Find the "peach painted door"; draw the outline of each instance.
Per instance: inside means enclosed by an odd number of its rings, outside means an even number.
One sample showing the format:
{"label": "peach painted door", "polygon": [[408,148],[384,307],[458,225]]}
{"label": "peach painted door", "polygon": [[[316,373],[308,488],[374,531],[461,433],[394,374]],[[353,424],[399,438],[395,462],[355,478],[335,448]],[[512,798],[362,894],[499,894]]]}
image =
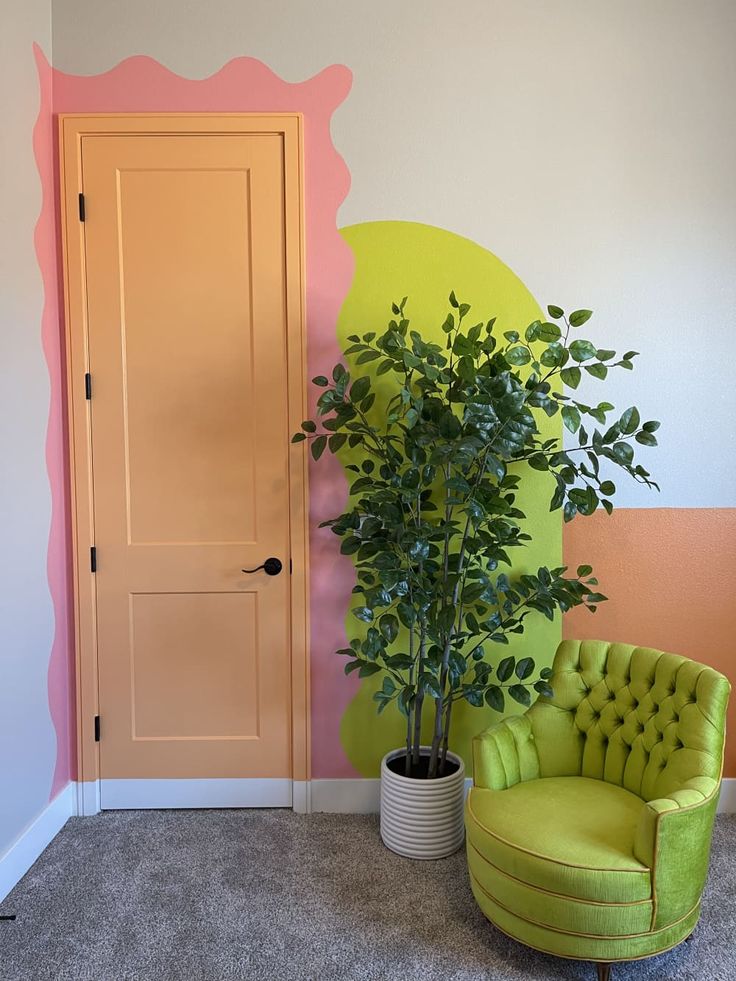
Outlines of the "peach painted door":
{"label": "peach painted door", "polygon": [[[284,158],[280,134],[182,135],[85,135],[81,141],[90,379],[100,721],[101,807],[241,804],[290,805],[289,513],[285,273]],[[281,574],[244,573],[269,558],[280,560]]]}

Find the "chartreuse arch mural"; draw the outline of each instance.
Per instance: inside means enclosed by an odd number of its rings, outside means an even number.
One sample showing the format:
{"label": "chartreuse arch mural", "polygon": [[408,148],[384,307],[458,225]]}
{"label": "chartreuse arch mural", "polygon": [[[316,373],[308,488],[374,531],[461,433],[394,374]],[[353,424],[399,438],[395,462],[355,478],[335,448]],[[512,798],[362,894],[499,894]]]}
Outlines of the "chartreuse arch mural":
{"label": "chartreuse arch mural", "polygon": [[[445,343],[441,326],[449,309],[448,296],[453,289],[460,301],[470,303],[469,324],[496,316],[498,331],[524,328],[541,315],[539,305],[520,279],[497,257],[474,242],[443,229],[411,222],[383,221],[348,226],[340,231],[355,256],[355,276],[338,319],[338,339],[343,350],[349,346],[348,335],[384,329],[391,317],[390,304],[408,295],[406,311],[412,326],[429,339]],[[354,767],[365,777],[377,777],[381,758],[386,752],[405,743],[405,721],[393,704],[377,719],[373,694],[380,685],[381,675],[363,681],[343,715],[340,732],[341,744]],[[514,572],[536,571],[540,565],[561,566],[562,538],[560,511],[548,511],[552,490],[548,475],[529,470],[517,500],[526,515],[533,541],[527,548],[515,550]],[[561,634],[559,615],[552,623],[540,615],[528,618],[525,633],[498,650],[499,658],[507,653],[532,655],[540,666],[550,663]],[[470,773],[470,741],[475,734],[500,717],[490,709],[478,709],[459,702],[453,721],[452,748],[463,756]],[[348,637],[360,637],[366,629],[348,610],[345,629]],[[559,418],[546,421],[544,437],[560,436]],[[340,454],[343,465],[351,462],[350,451]],[[386,382],[379,378],[377,388]]]}

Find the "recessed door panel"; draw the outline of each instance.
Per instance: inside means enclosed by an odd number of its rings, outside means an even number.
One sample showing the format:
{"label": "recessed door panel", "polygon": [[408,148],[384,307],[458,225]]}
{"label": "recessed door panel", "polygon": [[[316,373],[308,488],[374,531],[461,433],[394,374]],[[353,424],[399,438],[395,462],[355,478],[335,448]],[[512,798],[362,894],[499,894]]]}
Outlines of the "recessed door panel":
{"label": "recessed door panel", "polygon": [[118,179],[121,280],[129,487],[129,535],[132,542],[252,541],[256,537],[254,327],[252,311],[250,173],[245,167],[239,170],[121,170]]}
{"label": "recessed door panel", "polygon": [[134,740],[159,739],[259,739],[258,658],[258,591],[245,593],[138,593],[130,597],[131,675],[131,714]]}

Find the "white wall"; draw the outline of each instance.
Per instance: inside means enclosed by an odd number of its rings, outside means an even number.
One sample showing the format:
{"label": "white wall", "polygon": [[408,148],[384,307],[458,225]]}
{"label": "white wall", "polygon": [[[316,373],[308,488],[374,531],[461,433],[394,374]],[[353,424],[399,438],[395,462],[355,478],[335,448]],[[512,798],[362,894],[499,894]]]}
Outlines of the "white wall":
{"label": "white wall", "polygon": [[47,805],[54,769],[57,745],[49,713],[47,673],[53,635],[53,614],[46,574],[46,562],[50,516],[50,494],[45,462],[45,438],[49,406],[49,380],[41,346],[42,285],[33,245],[33,232],[41,204],[40,183],[33,155],[32,132],[39,109],[39,88],[31,44],[36,40],[49,51],[51,43],[51,13],[49,0],[4,0],[0,28],[0,85],[4,94],[0,162],[0,481],[0,801],[0,856]]}
{"label": "white wall", "polygon": [[617,503],[624,506],[728,507],[736,505],[736,431],[731,424],[736,398],[730,382],[732,314],[736,301],[736,196],[733,183],[736,170],[736,4],[729,0],[469,0],[453,5],[441,0],[319,0],[156,0],[54,0],[54,64],[71,73],[100,73],[131,54],[149,54],[185,76],[204,77],[238,54],[258,57],[290,81],[304,78],[332,62],[344,62],[354,72],[354,91],[335,117],[334,138],[352,173],[352,190],[339,216],[342,224],[385,218],[417,220],[451,229],[491,249],[515,270],[541,301],[596,309],[590,333],[606,346],[641,351],[640,372],[618,374],[613,401],[622,408],[635,401],[650,415],[662,418],[661,450],[649,458],[663,488],[660,496],[622,483]]}

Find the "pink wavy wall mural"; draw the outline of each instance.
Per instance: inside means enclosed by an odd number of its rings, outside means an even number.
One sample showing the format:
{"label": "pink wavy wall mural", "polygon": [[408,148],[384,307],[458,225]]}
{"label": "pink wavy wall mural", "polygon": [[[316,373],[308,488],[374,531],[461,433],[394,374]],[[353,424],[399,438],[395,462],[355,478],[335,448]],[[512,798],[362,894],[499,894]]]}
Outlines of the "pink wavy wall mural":
{"label": "pink wavy wall mural", "polygon": [[[333,65],[301,84],[283,81],[259,60],[237,57],[207,79],[193,80],[178,76],[151,58],[140,56],[127,59],[109,71],[95,76],[68,75],[52,68],[38,47],[34,48],[40,81],[41,108],[34,136],[37,162],[43,189],[43,207],[36,231],[36,247],[45,290],[42,336],[51,382],[51,404],[46,455],[53,501],[48,564],[49,581],[56,617],[56,632],[49,669],[49,701],[58,740],[57,764],[52,795],[74,774],[72,689],[66,679],[73,676],[73,652],[70,640],[69,531],[66,459],[63,345],[61,341],[54,154],[55,114],[66,112],[301,112],[305,126],[306,292],[309,377],[328,371],[341,355],[336,336],[336,318],[352,281],[354,257],[336,229],[336,214],[351,185],[348,169],[331,141],[330,117],[351,91],[352,75],[345,66]],[[312,777],[357,776],[340,745],[339,722],[359,683],[345,679],[335,650],[345,645],[344,616],[354,578],[352,563],[339,553],[330,531],[317,529],[319,522],[342,508],[348,492],[344,472],[334,458],[310,474],[310,508]]]}

